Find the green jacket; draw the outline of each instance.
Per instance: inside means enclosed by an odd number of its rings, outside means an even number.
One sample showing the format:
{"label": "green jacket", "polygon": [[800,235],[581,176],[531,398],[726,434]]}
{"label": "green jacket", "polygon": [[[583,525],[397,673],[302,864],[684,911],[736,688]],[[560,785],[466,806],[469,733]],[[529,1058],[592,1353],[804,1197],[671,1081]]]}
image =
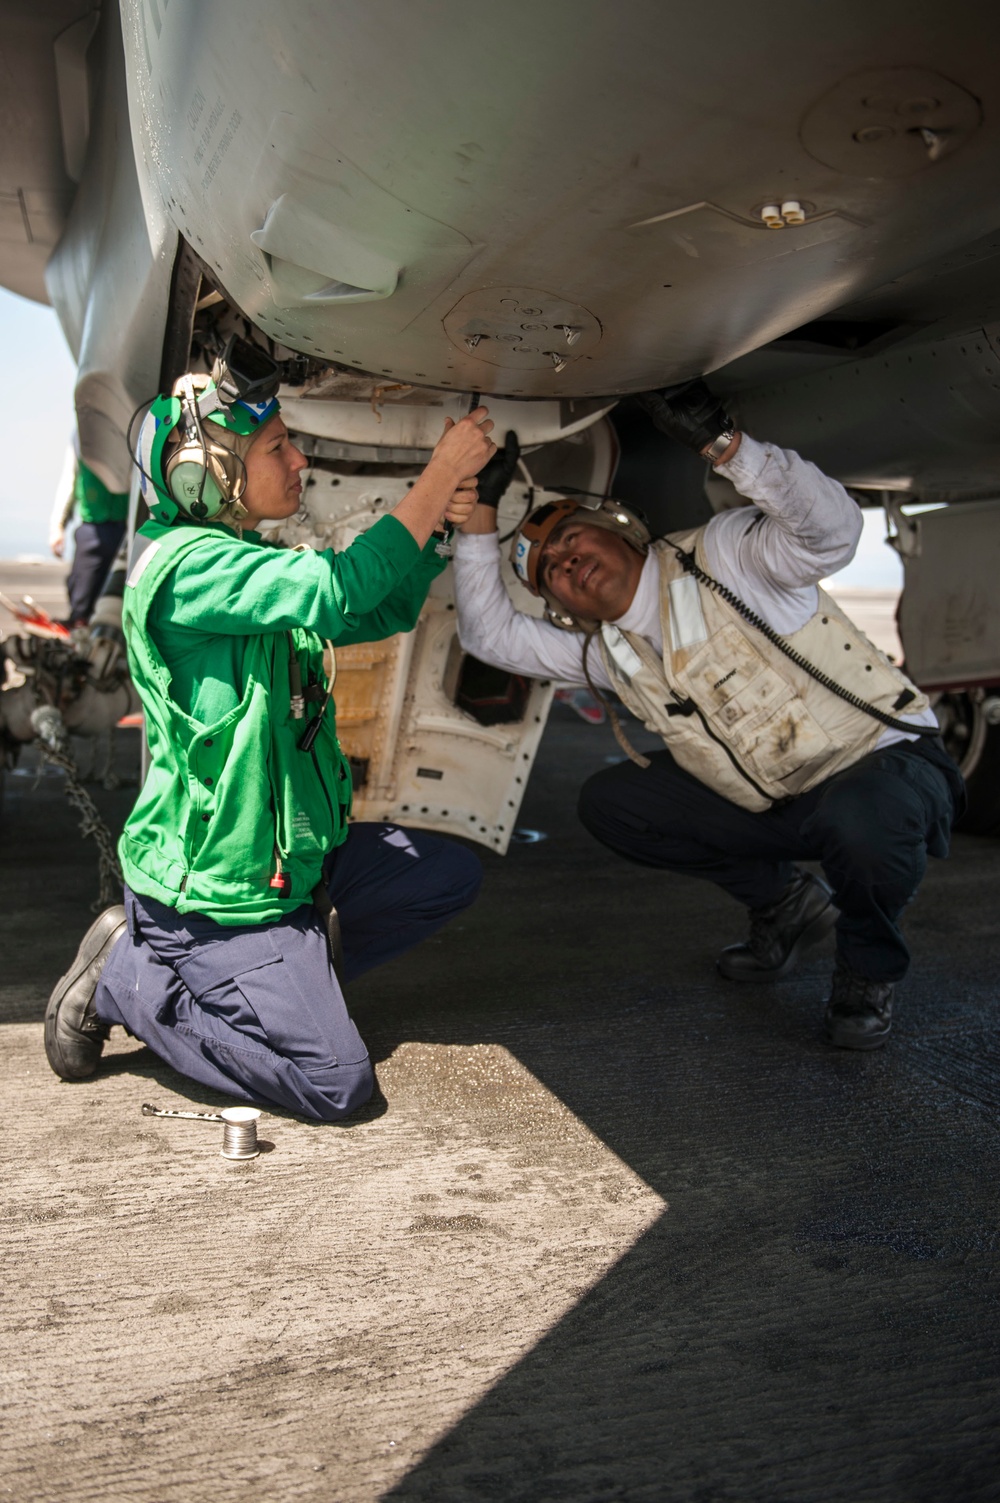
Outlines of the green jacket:
{"label": "green jacket", "polygon": [[73,497],[79,522],[100,523],[111,521],[125,522],[128,512],[128,493],[113,493],[104,484],[83,462],[77,460]]}
{"label": "green jacket", "polygon": [[[310,754],[297,746],[307,721],[293,719],[290,708],[289,634],[304,683],[325,684],[322,662],[324,637],[339,645],[377,640],[414,626],[433,578],[446,566],[431,542],[422,552],[403,525],[387,515],[340,554],[273,548],[251,532],[241,540],[225,526],[163,525],[150,520],[137,533],[122,607],[130,666],[145,712],[151,767],[118,846],[123,872],[130,888],[184,912],[199,912],[228,925],[272,922],[310,900],[326,854],[345,840],[351,797],[350,767],[338,743],[332,705]],[[270,886],[280,871],[286,887]],[[308,703],[307,718],[319,708]]]}

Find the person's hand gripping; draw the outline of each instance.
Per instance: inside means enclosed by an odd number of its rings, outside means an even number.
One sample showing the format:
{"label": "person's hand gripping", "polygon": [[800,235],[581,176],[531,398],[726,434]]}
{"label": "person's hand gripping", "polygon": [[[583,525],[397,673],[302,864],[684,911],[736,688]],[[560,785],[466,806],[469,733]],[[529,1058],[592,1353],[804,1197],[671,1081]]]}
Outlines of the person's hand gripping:
{"label": "person's hand gripping", "polygon": [[488,438],[494,427],[485,406],[480,406],[457,423],[446,417],[444,432],[432,456],[431,465],[439,460],[451,467],[456,477],[451,497],[444,512],[442,520],[458,527],[472,515],[478,500],[477,475],[496,453],[496,445]]}
{"label": "person's hand gripping", "polygon": [[658,429],[676,441],[698,452],[703,452],[724,432],[733,430],[734,424],[719,398],[712,392],[703,380],[696,379],[637,395],[636,401],[647,412]]}

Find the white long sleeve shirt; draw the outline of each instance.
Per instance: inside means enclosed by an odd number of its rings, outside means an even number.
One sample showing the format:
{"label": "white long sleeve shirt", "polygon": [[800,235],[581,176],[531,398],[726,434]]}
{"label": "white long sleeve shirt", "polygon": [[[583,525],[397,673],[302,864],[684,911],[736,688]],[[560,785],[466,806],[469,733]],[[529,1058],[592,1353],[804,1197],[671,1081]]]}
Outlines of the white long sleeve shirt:
{"label": "white long sleeve shirt", "polygon": [[[784,637],[804,626],[818,609],[818,582],[846,566],[853,557],[862,531],[862,512],[841,485],[795,453],[744,436],[734,459],[717,468],[753,506],[718,513],[706,524],[702,546],[705,568]],[[459,633],[463,648],[485,663],[523,674],[584,686],[581,634],[566,631],[516,610],[501,577],[498,535],[459,534],[455,551],[455,588]],[[646,559],[631,606],[614,624],[643,637],[662,656],[659,564],[652,553]],[[612,689],[599,654],[591,652],[588,664],[593,681],[602,688]],[[887,729],[877,744],[880,748],[907,737],[904,732]],[[937,724],[932,709],[907,718],[915,724]]]}
{"label": "white long sleeve shirt", "polygon": [[75,507],[75,496],[74,491],[77,465],[79,460],[79,442],[75,430],[67,447],[53,500],[53,504],[49,522],[49,545],[61,537],[71,518]]}

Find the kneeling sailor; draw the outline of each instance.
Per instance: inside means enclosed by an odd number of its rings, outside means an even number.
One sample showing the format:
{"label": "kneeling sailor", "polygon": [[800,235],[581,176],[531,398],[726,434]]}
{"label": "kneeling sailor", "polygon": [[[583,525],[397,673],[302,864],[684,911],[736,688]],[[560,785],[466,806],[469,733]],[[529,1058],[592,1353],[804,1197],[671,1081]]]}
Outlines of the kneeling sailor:
{"label": "kneeling sailor", "polygon": [[[126,903],[99,916],[49,1002],[45,1026],[46,1053],[56,1073],[70,1080],[93,1074],[112,1025],[123,1025],[181,1073],[238,1099],[276,1105],[318,1120],[338,1119],[368,1100],[374,1083],[367,1052],[345,1005],[340,983],[414,946],[474,900],[481,878],[479,862],[467,849],[431,835],[380,824],[349,823],[351,772],[336,736],[332,686],[325,683],[323,646],[373,641],[413,628],[431,583],[444,566],[431,535],[442,519],[459,523],[473,511],[476,473],[494,451],[485,407],[448,427],[406,498],[341,553],[284,550],[263,544],[256,524],[293,515],[299,507],[304,456],[292,443],[275,399],[279,373],[262,351],[245,345],[229,350],[210,380],[191,374],[153,402],[139,432],[138,460],[152,517],[136,534],[122,609],[131,671],[145,710],[151,766],[119,845]],[[343,948],[335,969],[335,918]]]}

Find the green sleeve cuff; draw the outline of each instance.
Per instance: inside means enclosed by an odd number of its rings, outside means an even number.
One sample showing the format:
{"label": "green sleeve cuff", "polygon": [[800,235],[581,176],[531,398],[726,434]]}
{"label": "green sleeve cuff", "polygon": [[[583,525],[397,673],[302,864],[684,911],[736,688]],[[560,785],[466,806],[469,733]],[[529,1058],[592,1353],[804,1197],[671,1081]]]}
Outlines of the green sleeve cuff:
{"label": "green sleeve cuff", "polygon": [[433,535],[420,553],[420,565],[433,577],[445,570],[451,561],[451,557],[448,553],[442,554],[437,551],[441,538]]}

